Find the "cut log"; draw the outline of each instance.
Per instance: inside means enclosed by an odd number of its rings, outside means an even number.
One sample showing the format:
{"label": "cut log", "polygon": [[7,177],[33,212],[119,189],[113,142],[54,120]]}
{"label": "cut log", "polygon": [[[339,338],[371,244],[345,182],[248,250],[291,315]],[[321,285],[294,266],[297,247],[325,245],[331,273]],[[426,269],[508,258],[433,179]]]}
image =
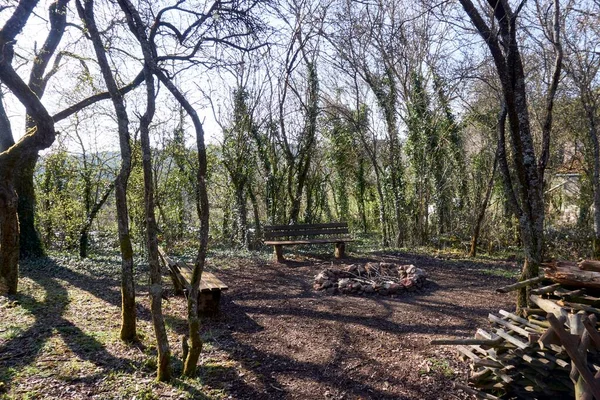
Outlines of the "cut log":
{"label": "cut log", "polygon": [[499,312],[502,316],[510,319],[516,322],[518,322],[534,330],[538,331],[542,331],[541,327],[537,325],[530,323],[529,321],[514,314],[501,309]]}
{"label": "cut log", "polygon": [[497,292],[501,293],[505,293],[520,289],[521,288],[535,284],[539,283],[546,279],[546,278],[542,276],[540,277],[536,277],[522,281],[496,289]]}
{"label": "cut log", "polygon": [[493,333],[490,333],[480,328],[478,328],[476,332],[475,337],[477,339],[497,340],[502,340],[501,338]]}
{"label": "cut log", "polygon": [[545,277],[553,281],[567,286],[593,288],[594,289],[600,289],[600,272],[581,270],[576,262],[570,262],[558,261],[556,262],[543,264],[544,267]]}
{"label": "cut log", "polygon": [[600,315],[600,309],[583,304],[560,300],[556,303],[566,308],[571,308],[578,311],[583,311]]}
{"label": "cut log", "polygon": [[496,332],[496,334],[504,339],[510,343],[515,345],[516,346],[521,349],[525,349],[529,347],[529,344],[522,341],[512,336],[503,330],[499,328]]}
{"label": "cut log", "polygon": [[531,308],[527,307],[522,309],[523,313],[527,316],[534,315],[544,316],[548,313],[547,312],[541,309],[537,308]]}
{"label": "cut log", "polygon": [[[547,312],[552,314],[559,318],[562,316],[568,319],[568,311],[564,308],[559,305],[555,302],[551,300],[546,299],[542,299],[541,297],[535,295],[531,295],[530,300],[540,308]],[[568,320],[567,323],[568,326]]]}
{"label": "cut log", "polygon": [[499,400],[500,400],[500,398],[490,394],[473,389],[465,385],[458,383],[454,383],[455,387],[465,392],[473,395],[480,399]]}
{"label": "cut log", "polygon": [[531,290],[531,294],[534,294],[539,295],[552,292],[557,289],[561,288],[561,284],[557,283],[555,283],[550,285]]}
{"label": "cut log", "polygon": [[578,265],[579,269],[587,271],[593,271],[600,272],[600,261],[594,260],[582,260],[582,261],[578,263]]}
{"label": "cut log", "polygon": [[492,346],[500,344],[504,340],[499,337],[496,339],[479,339],[475,338],[475,339],[471,338],[465,339],[435,339],[430,342],[431,345],[481,345]]}
{"label": "cut log", "polygon": [[564,329],[561,323],[553,315],[549,314],[548,319],[553,329],[560,338],[562,345],[566,350],[573,364],[583,379],[587,384],[587,388],[592,395],[597,399],[600,399],[600,383],[588,368],[587,364],[583,358],[579,349],[577,341],[572,338]]}
{"label": "cut log", "polygon": [[475,367],[485,367],[489,368],[500,369],[504,367],[504,365],[496,361],[491,360],[487,359],[477,359],[479,360],[474,360],[474,363],[473,363]]}
{"label": "cut log", "polygon": [[492,374],[492,370],[488,368],[483,368],[482,370],[472,373],[469,378],[469,382],[476,383],[477,383],[487,378]]}
{"label": "cut log", "polygon": [[585,295],[585,289],[567,290],[561,288],[561,289],[556,290],[554,291],[554,295],[558,297],[567,298],[575,297]]}
{"label": "cut log", "polygon": [[529,333],[524,329],[512,323],[502,319],[490,313],[488,316],[489,321],[505,327],[523,336],[528,337]]}

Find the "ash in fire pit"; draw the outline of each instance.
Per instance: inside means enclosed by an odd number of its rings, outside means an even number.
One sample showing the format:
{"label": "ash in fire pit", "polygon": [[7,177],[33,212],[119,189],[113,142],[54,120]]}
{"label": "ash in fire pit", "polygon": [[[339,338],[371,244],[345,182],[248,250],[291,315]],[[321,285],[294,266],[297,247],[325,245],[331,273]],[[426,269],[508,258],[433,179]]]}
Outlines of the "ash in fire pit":
{"label": "ash in fire pit", "polygon": [[398,295],[407,292],[413,292],[422,289],[427,281],[426,273],[413,265],[402,265],[380,262],[382,263],[368,263],[364,265],[350,265],[341,270],[327,269],[320,272],[315,278],[314,290],[324,290],[329,294],[351,294],[368,295],[372,294],[387,295]]}

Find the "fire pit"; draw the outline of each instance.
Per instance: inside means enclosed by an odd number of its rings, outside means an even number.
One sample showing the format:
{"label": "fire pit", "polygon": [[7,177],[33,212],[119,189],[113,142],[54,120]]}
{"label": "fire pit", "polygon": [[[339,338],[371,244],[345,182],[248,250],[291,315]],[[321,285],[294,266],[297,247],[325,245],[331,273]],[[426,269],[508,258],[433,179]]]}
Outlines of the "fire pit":
{"label": "fire pit", "polygon": [[400,265],[392,263],[379,262],[381,263],[352,264],[341,269],[333,269],[329,268],[322,271],[315,277],[314,289],[320,291],[322,290],[329,294],[339,294],[372,295],[377,294],[385,296],[391,296],[400,295],[407,292],[414,292],[422,289],[427,282],[427,275],[423,270],[412,265]]}

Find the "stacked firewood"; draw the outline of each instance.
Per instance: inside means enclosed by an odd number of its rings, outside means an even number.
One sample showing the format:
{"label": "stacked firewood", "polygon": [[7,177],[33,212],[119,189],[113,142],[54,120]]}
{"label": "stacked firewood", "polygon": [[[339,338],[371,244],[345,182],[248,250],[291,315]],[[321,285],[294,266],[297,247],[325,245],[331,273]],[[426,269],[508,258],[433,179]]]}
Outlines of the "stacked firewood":
{"label": "stacked firewood", "polygon": [[525,309],[523,317],[504,310],[489,314],[490,329],[477,329],[474,339],[433,340],[432,344],[454,344],[460,357],[470,362],[469,385],[456,384],[463,390],[485,399],[509,398],[537,399],[552,398],[600,399],[600,335],[596,317],[600,317],[600,261],[583,261],[579,263],[559,262],[545,264],[545,275],[499,289],[503,293],[530,286],[530,300],[533,307]]}

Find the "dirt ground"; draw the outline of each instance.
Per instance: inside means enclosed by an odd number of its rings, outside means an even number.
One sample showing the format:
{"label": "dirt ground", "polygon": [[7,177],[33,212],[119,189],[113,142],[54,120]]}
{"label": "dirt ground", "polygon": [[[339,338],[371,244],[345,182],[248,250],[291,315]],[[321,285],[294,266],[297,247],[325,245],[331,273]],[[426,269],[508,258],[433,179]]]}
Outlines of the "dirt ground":
{"label": "dirt ground", "polygon": [[237,268],[220,272],[220,276],[232,285],[223,305],[223,322],[230,331],[218,339],[220,347],[248,370],[248,374],[233,376],[228,390],[235,399],[307,399],[317,398],[346,399],[427,399],[460,398],[461,394],[452,388],[452,382],[462,371],[451,349],[428,345],[433,338],[472,336],[477,326],[486,326],[487,313],[503,308],[513,309],[512,297],[496,294],[494,289],[510,281],[489,272],[504,268],[515,268],[510,265],[493,265],[447,260],[408,254],[389,254],[348,260],[343,263],[384,261],[415,265],[427,271],[431,282],[423,293],[413,293],[393,298],[374,296],[367,297],[333,296],[312,290],[312,280],[319,271],[333,265],[331,260],[311,259],[280,264],[244,263]]}
{"label": "dirt ground", "polygon": [[[42,265],[25,266],[18,297],[0,299],[0,399],[41,398],[106,399],[204,398],[227,399],[459,399],[468,397],[452,387],[453,380],[464,380],[466,372],[451,348],[429,345],[430,339],[446,337],[471,337],[478,326],[487,326],[487,313],[514,307],[512,296],[494,293],[495,288],[511,282],[516,269],[515,263],[495,261],[474,261],[405,253],[380,253],[338,262],[329,257],[297,256],[285,264],[270,263],[260,257],[226,258],[212,257],[213,272],[231,287],[223,296],[221,316],[203,321],[204,345],[199,378],[177,379],[171,384],[154,383],[153,338],[145,288],[139,290],[140,343],[127,346],[118,340],[119,313],[118,262],[109,263],[109,276],[93,261],[75,265],[68,260],[52,260]],[[414,265],[425,270],[431,282],[424,291],[391,298],[378,296],[360,297],[327,294],[312,290],[313,279],[322,269],[366,261],[383,261]],[[179,340],[186,331],[184,298],[170,297],[165,303],[165,313],[174,357],[181,355]],[[174,367],[176,374],[182,365],[177,361]]]}

